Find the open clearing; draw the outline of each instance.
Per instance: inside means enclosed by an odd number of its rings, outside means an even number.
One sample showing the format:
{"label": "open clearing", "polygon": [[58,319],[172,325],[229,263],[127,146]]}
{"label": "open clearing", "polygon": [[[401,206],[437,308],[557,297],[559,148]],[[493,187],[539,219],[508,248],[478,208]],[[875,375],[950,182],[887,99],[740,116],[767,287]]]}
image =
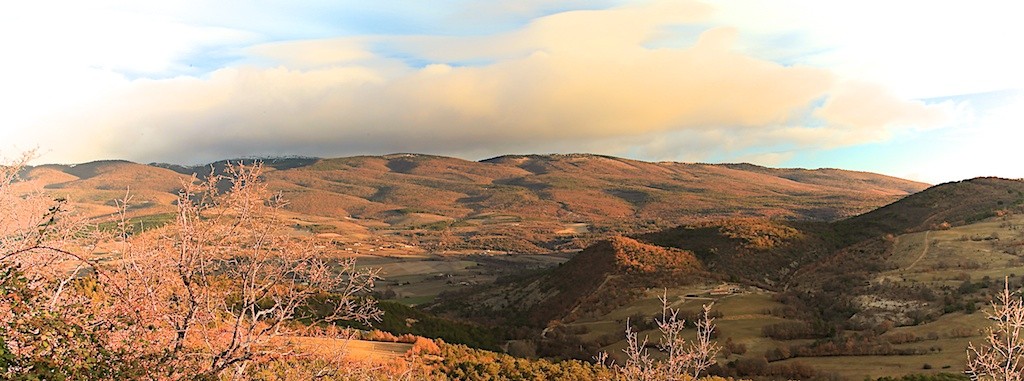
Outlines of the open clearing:
{"label": "open clearing", "polygon": [[390,290],[395,293],[393,301],[412,306],[429,302],[442,292],[467,288],[490,283],[502,276],[525,270],[553,267],[568,260],[570,255],[565,253],[539,254],[474,254],[446,255],[411,253],[407,255],[362,255],[357,262],[360,268],[379,268],[382,281],[378,282],[377,290],[383,292]]}
{"label": "open clearing", "polygon": [[336,357],[361,361],[366,360],[391,360],[403,356],[412,349],[412,344],[403,343],[368,341],[364,340],[308,337],[289,337],[281,339],[289,346],[293,346],[304,352],[330,358]]}

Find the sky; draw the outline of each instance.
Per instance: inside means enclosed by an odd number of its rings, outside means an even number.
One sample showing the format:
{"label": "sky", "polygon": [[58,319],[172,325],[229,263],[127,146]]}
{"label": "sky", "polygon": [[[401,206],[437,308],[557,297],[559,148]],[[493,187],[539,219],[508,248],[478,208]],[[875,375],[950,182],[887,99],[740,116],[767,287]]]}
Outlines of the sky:
{"label": "sky", "polygon": [[77,163],[103,159],[196,164],[237,157],[297,155],[327,157],[408,152],[446,155],[475,160],[511,153],[598,153],[648,161],[747,162],[774,167],[835,168],[869,171],[933,183],[983,176],[1024,177],[1024,168],[1016,155],[1024,134],[1024,55],[1016,41],[1024,35],[1023,6],[1009,1],[849,1],[745,0],[563,1],[525,0],[510,2],[464,0],[406,1],[53,1],[43,0],[0,4],[0,153],[9,157],[34,148],[39,163]]}

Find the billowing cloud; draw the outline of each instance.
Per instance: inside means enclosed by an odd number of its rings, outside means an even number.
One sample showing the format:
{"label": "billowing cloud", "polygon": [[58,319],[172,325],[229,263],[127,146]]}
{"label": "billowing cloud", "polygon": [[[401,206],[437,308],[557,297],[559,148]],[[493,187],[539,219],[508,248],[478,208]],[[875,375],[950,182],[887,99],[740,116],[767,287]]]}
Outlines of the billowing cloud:
{"label": "billowing cloud", "polygon": [[943,106],[927,105],[923,102],[905,100],[897,98],[880,85],[863,83],[844,83],[836,88],[822,107],[816,110],[815,114],[836,126],[874,130],[892,126],[933,126],[938,125],[947,119],[949,109]]}
{"label": "billowing cloud", "polygon": [[777,150],[851,145],[882,139],[895,129],[938,125],[945,119],[943,108],[896,97],[880,86],[846,81],[824,68],[782,64],[744,54],[734,44],[743,30],[728,26],[704,27],[695,44],[650,44],[671,34],[672,26],[705,24],[715,9],[699,2],[662,1],[600,10],[568,11],[542,17],[512,31],[472,36],[359,36],[256,44],[239,50],[240,60],[208,74],[157,79],[118,79],[113,89],[68,112],[44,118],[35,128],[53,137],[41,144],[58,160],[77,161],[114,156],[143,161],[195,163],[235,156],[301,154],[327,156],[408,151],[479,157],[510,152],[592,151],[651,159],[702,159],[734,151],[737,157],[783,158],[786,154]]}

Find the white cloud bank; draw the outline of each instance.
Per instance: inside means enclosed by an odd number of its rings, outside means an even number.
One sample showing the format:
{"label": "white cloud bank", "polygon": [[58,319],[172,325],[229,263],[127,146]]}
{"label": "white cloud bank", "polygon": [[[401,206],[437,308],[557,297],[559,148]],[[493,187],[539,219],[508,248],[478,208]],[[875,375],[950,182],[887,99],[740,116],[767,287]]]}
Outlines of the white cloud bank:
{"label": "white cloud bank", "polygon": [[[145,161],[197,163],[237,156],[301,154],[326,156],[407,151],[478,157],[511,152],[602,152],[654,160],[669,159],[698,160],[723,152],[736,152],[735,158],[751,156],[743,150],[783,147],[789,149],[838,147],[883,140],[895,130],[931,128],[948,121],[951,104],[931,105],[898,97],[878,84],[851,80],[822,67],[803,65],[787,66],[743,53],[734,44],[744,30],[729,26],[707,27],[695,44],[651,47],[651,42],[672,34],[670,26],[709,23],[715,8],[699,2],[662,1],[602,10],[572,11],[541,17],[516,30],[499,34],[470,36],[359,36],[254,44],[237,51],[244,59],[201,76],[182,75],[160,79],[127,79],[108,67],[85,66],[79,74],[22,75],[5,69],[16,87],[0,90],[4,102],[17,107],[0,121],[14,133],[13,144],[42,146],[46,161],[80,161],[116,157]],[[252,37],[242,31],[212,28],[227,41],[247,41]],[[41,57],[40,62],[50,62],[60,57]],[[22,99],[21,91],[38,92]],[[144,59],[134,66],[151,67]],[[140,58],[130,53],[125,62]]]}

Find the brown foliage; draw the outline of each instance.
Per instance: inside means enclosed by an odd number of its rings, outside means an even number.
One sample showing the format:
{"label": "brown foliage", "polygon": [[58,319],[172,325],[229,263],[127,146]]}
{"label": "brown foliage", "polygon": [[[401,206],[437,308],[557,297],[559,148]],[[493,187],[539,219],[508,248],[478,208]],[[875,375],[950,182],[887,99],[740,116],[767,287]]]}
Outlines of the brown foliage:
{"label": "brown foliage", "polygon": [[660,247],[626,237],[615,237],[597,243],[579,253],[540,281],[543,288],[557,290],[535,306],[531,306],[530,315],[534,323],[539,325],[558,318],[573,319],[588,313],[606,313],[637,298],[644,288],[672,286],[691,282],[697,274],[702,274],[701,265],[691,252],[677,249]]}
{"label": "brown foliage", "polygon": [[[95,241],[82,241],[92,235],[59,202],[50,203],[38,193],[13,188],[20,165],[3,167],[0,177],[0,264],[27,270],[30,288],[45,296],[45,303],[30,304],[20,316],[47,308],[64,323],[101,347],[98,351],[117,354],[122,362],[135,365],[147,378],[168,379],[213,377],[233,368],[242,371],[247,363],[276,351],[268,344],[273,337],[302,334],[310,316],[302,316],[303,307],[314,297],[330,291],[332,311],[322,321],[348,319],[365,321],[377,319],[380,313],[371,300],[362,298],[377,278],[375,271],[357,270],[352,260],[327,262],[309,242],[296,241],[280,230],[283,225],[278,213],[283,204],[261,182],[261,166],[230,168],[231,189],[225,193],[218,192],[218,177],[183,183],[177,202],[177,222],[162,229],[133,235],[125,213],[130,198],[121,203],[121,231],[100,245],[114,248],[114,259],[97,263],[81,253],[88,247],[97,247]],[[16,351],[33,347],[38,337],[4,335],[2,343]],[[9,320],[20,302],[4,299],[0,305],[0,320]]]}
{"label": "brown foliage", "polygon": [[[773,218],[831,220],[866,211],[923,188],[924,184],[872,174],[835,170],[776,170],[764,167],[670,163],[652,163],[592,155],[552,155],[506,156],[478,162],[428,155],[400,154],[329,159],[300,159],[278,165],[266,173],[267,183],[293,201],[288,210],[303,214],[330,217],[348,216],[416,231],[415,224],[393,221],[395,212],[412,209],[447,220],[474,219],[479,216],[507,215],[516,217],[518,225],[534,235],[524,236],[507,232],[512,223],[473,225],[480,237],[499,236],[504,239],[479,241],[493,249],[516,250],[537,246],[547,250],[559,248],[559,224],[583,222],[594,228],[583,238],[602,239],[612,235],[648,231],[694,221],[695,216],[731,217],[739,214]],[[167,169],[122,162],[97,162],[54,168],[92,178],[55,182],[52,186],[82,191],[121,190],[137,176],[146,179],[146,190],[159,191],[161,197],[173,196],[179,183]],[[201,173],[201,177],[211,172],[208,168],[167,166],[183,174]],[[424,229],[418,232],[432,237],[439,232]],[[141,184],[131,184],[140,198]],[[222,161],[213,173],[221,173]]]}
{"label": "brown foliage", "polygon": [[616,264],[625,271],[633,273],[677,272],[682,273],[701,270],[701,265],[691,252],[673,248],[665,248],[640,242],[632,238],[620,237],[615,237],[610,240],[615,257]]}
{"label": "brown foliage", "polygon": [[330,263],[308,242],[297,241],[284,234],[278,211],[284,202],[271,194],[260,180],[262,167],[258,164],[252,167],[229,167],[231,189],[225,193],[218,192],[219,177],[212,177],[204,182],[187,182],[179,195],[177,222],[152,234],[121,235],[121,259],[106,280],[114,303],[109,312],[115,316],[128,316],[137,323],[128,331],[136,337],[145,337],[149,350],[159,353],[171,364],[168,373],[191,372],[218,374],[231,367],[248,361],[261,352],[272,337],[298,333],[289,323],[303,317],[299,310],[312,298],[326,291],[336,293],[334,311],[323,320],[373,320],[380,314],[373,304],[357,298],[372,287],[377,273],[357,270],[352,260]]}
{"label": "brown foliage", "polygon": [[410,349],[411,353],[416,354],[431,354],[436,355],[440,354],[440,347],[432,340],[427,338],[421,337],[416,337],[415,341],[411,350]]}

